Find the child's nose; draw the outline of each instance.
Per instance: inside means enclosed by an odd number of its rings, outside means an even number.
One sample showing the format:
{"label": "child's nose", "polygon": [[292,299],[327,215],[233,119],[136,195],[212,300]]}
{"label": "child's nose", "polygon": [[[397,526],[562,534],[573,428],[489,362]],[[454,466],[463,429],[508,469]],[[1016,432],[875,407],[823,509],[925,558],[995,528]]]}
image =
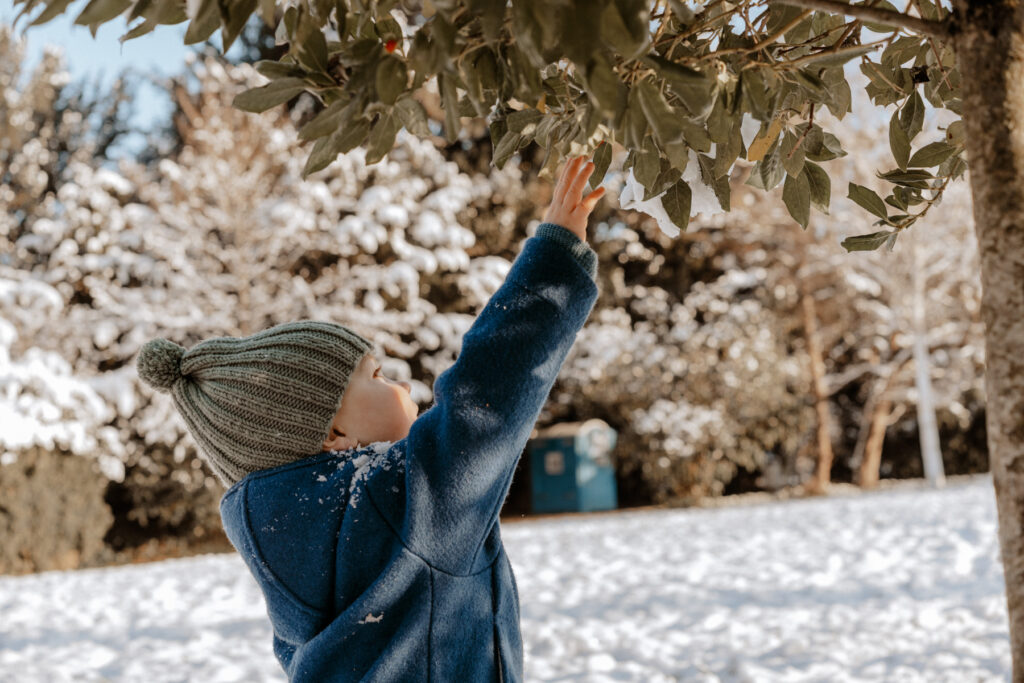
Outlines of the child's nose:
{"label": "child's nose", "polygon": [[409,382],[405,381],[398,381],[397,383],[401,386],[408,392],[411,394],[411,385]]}

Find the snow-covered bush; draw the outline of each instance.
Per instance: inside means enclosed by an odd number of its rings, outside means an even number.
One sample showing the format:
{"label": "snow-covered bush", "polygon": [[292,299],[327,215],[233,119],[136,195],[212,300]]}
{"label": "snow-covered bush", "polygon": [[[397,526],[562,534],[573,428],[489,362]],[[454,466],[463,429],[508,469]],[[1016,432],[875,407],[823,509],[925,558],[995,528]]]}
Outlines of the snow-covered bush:
{"label": "snow-covered bush", "polygon": [[710,226],[691,231],[671,240],[655,233],[657,229],[646,218],[633,228],[622,222],[594,242],[601,259],[608,304],[601,303],[581,333],[553,393],[548,419],[577,419],[595,413],[621,430],[616,450],[620,471],[626,478],[625,499],[659,502],[693,502],[707,495],[720,495],[741,480],[748,489],[768,467],[781,468],[790,483],[797,483],[810,466],[801,450],[814,425],[813,407],[808,398],[809,370],[802,353],[795,353],[794,334],[787,318],[796,301],[795,288],[781,284],[770,246],[752,238]]}

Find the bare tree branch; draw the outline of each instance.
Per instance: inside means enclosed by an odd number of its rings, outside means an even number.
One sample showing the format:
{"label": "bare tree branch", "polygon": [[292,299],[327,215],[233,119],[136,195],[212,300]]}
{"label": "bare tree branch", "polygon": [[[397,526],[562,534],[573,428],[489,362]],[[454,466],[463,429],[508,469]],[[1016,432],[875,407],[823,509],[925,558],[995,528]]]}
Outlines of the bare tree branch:
{"label": "bare tree branch", "polygon": [[864,21],[869,21],[908,29],[922,35],[942,39],[948,38],[948,29],[946,23],[928,20],[880,8],[860,6],[854,6],[840,0],[769,0],[774,4],[782,4],[834,13],[847,15]]}

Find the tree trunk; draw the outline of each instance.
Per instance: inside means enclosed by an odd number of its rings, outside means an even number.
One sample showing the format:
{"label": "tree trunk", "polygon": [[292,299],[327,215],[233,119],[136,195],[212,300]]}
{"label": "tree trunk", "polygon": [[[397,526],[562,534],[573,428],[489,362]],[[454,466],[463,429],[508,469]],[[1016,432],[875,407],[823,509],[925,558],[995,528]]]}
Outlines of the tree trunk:
{"label": "tree trunk", "polygon": [[810,357],[816,411],[818,420],[817,430],[818,452],[818,459],[816,475],[809,489],[820,493],[825,491],[830,481],[830,474],[833,461],[833,455],[830,437],[830,418],[827,388],[825,384],[825,368],[817,328],[817,319],[812,292],[804,291],[801,296],[806,340],[808,345],[808,353]]}
{"label": "tree trunk", "polygon": [[878,484],[880,473],[880,463],[883,444],[892,406],[892,401],[883,395],[876,403],[872,413],[869,432],[859,473],[859,485],[865,489],[874,488]]}
{"label": "tree trunk", "polygon": [[913,332],[914,336],[913,351],[915,367],[915,383],[918,397],[916,401],[919,439],[925,477],[934,488],[944,486],[945,480],[931,379],[931,364],[925,308],[923,262],[919,242],[923,236],[919,234],[911,234],[910,247],[913,254]]}
{"label": "tree trunk", "polygon": [[962,97],[975,225],[982,271],[982,315],[986,328],[986,416],[989,454],[997,504],[1000,545],[1005,578],[1014,681],[1024,683],[1024,4],[1016,0],[957,0],[954,39],[962,77]]}

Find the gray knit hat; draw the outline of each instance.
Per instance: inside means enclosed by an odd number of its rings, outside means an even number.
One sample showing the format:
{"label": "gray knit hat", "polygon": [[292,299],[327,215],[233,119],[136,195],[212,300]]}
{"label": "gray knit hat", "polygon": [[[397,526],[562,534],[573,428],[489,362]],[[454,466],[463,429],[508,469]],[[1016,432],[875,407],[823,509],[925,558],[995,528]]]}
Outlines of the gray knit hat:
{"label": "gray knit hat", "polygon": [[326,322],[305,320],[280,324],[244,338],[220,337],[200,341],[189,350],[162,337],[147,342],[136,357],[139,378],[156,390],[170,394],[191,435],[199,446],[200,454],[227,488],[251,472],[278,466],[320,453],[351,375],[365,354],[373,349],[373,343],[344,326]]}

